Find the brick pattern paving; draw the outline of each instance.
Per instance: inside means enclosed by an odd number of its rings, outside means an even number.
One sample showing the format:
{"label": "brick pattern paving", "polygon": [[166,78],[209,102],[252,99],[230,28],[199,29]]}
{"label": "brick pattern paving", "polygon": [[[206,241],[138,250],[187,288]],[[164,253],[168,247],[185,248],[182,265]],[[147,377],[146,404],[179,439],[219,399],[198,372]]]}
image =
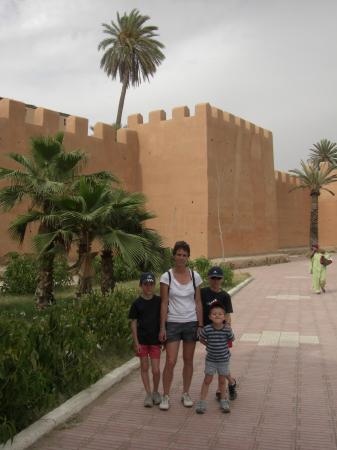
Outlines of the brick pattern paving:
{"label": "brick pattern paving", "polygon": [[[185,409],[180,402],[181,388],[181,364],[177,366],[171,396],[171,408],[167,413],[156,408],[147,409],[142,406],[144,395],[138,372],[134,373],[101,397],[71,421],[40,440],[29,450],[118,450],[214,450],[226,448],[230,450],[337,450],[337,261],[328,268],[328,282],[326,295],[312,294],[307,261],[300,258],[290,263],[248,269],[256,279],[233,298],[234,311],[233,326],[237,339],[232,352],[232,373],[237,378],[239,386],[237,399],[231,403],[231,414],[222,414],[214,397],[216,383],[211,384],[207,414],[197,415],[193,409]],[[258,345],[259,338],[249,341],[239,338],[244,335],[260,336],[265,332],[274,332],[284,335],[316,336],[319,343],[305,343],[305,339],[297,345],[280,345],[281,340],[272,341],[271,345]],[[203,377],[204,349],[198,345],[195,361],[195,372],[191,392],[193,398],[197,399]]]}

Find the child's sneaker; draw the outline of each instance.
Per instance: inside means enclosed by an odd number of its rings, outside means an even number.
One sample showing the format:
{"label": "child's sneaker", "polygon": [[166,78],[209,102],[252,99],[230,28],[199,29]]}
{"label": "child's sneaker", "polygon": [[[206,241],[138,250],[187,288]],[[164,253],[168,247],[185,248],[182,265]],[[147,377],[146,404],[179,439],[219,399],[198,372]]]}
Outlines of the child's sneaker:
{"label": "child's sneaker", "polygon": [[189,394],[187,393],[183,393],[183,396],[182,394],[181,400],[184,406],[187,407],[192,407],[194,403],[193,402]]}
{"label": "child's sneaker", "polygon": [[161,399],[160,405],[159,406],[160,410],[168,410],[169,408],[169,396],[167,395],[163,395]]}
{"label": "child's sneaker", "polygon": [[207,402],[204,400],[198,400],[196,403],[196,405],[195,410],[197,414],[204,414],[206,412],[207,408]]}
{"label": "child's sneaker", "polygon": [[145,397],[144,403],[144,407],[153,407],[152,393],[151,395],[151,393],[147,393]]}
{"label": "child's sneaker", "polygon": [[228,384],[228,386],[229,396],[230,400],[235,400],[237,397],[236,386],[236,382],[235,380],[234,384]]}
{"label": "child's sneaker", "polygon": [[160,396],[159,392],[153,392],[152,395],[153,404],[155,405],[159,405],[161,402],[161,394]]}
{"label": "child's sneaker", "polygon": [[220,402],[220,409],[225,413],[230,413],[230,404],[229,400],[225,399],[221,399]]}

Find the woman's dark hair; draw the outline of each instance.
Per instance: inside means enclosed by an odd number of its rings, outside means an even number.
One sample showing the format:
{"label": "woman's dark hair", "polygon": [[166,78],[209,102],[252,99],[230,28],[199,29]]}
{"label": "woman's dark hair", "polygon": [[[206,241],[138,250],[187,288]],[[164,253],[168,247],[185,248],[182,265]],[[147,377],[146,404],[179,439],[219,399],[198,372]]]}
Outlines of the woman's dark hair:
{"label": "woman's dark hair", "polygon": [[188,243],[184,241],[177,241],[174,246],[173,249],[173,254],[174,256],[177,252],[177,251],[181,249],[187,252],[188,256],[190,256],[190,247]]}

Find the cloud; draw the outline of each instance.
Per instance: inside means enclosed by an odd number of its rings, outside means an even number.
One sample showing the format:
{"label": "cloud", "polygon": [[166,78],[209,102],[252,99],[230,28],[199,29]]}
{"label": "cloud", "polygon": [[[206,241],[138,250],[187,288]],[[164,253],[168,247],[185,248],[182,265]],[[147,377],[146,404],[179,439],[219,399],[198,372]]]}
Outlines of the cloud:
{"label": "cloud", "polygon": [[108,79],[99,66],[101,55],[96,48],[103,36],[101,24],[115,19],[117,10],[122,14],[135,8],[151,17],[151,22],[159,27],[159,38],[165,45],[166,58],[151,81],[127,92],[123,117],[125,123],[127,115],[140,112],[146,120],[149,110],[165,109],[169,118],[171,108],[181,105],[188,105],[193,113],[195,104],[207,102],[273,131],[275,168],[286,170],[298,166],[300,159],[306,158],[309,146],[323,137],[336,141],[336,86],[337,64],[334,57],[337,38],[335,23],[337,4],[334,0],[311,1],[307,0],[272,2],[265,0],[187,0],[174,0],[169,2],[153,0],[95,0],[1,0],[0,13],[1,95],[64,112],[88,117],[92,124],[97,121],[114,122],[121,87],[119,82]]}

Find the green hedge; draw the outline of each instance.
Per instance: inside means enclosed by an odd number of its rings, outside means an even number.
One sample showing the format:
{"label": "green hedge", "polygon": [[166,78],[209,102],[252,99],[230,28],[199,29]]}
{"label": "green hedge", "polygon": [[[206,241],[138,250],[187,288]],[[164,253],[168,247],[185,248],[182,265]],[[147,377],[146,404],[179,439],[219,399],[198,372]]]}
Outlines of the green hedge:
{"label": "green hedge", "polygon": [[65,305],[57,305],[36,314],[30,322],[7,314],[0,315],[0,442],[4,442],[55,406],[99,379],[102,374],[98,361],[104,351],[120,354],[130,353],[131,349],[130,329],[127,315],[130,303],[138,294],[133,290],[119,288],[111,297],[103,297],[96,293],[83,299],[79,304],[70,302]]}
{"label": "green hedge", "polygon": [[[37,257],[34,255],[21,254],[14,252],[9,255],[9,259],[4,272],[1,278],[3,284],[1,288],[1,292],[18,295],[34,293],[37,285],[38,267]],[[64,255],[58,255],[55,257],[54,268],[54,283],[55,287],[61,287],[70,286],[72,279],[72,275],[69,273],[67,260]]]}
{"label": "green hedge", "polygon": [[[207,275],[210,268],[215,265],[210,260],[205,257],[200,257],[190,261],[189,265],[200,274],[201,278],[204,280],[204,284],[207,284]],[[223,263],[218,264],[222,269],[224,273],[224,279],[223,277],[222,287],[229,288],[233,286],[233,281],[234,273],[231,267]]]}

